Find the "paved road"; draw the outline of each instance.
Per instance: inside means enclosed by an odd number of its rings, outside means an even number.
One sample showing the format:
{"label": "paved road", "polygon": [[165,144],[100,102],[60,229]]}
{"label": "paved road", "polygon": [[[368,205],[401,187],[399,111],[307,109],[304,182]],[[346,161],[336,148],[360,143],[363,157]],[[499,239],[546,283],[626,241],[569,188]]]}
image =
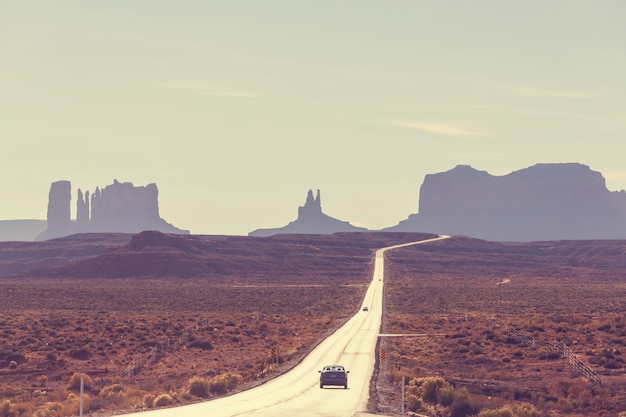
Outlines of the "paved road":
{"label": "paved road", "polygon": [[[442,237],[383,248],[376,252],[374,274],[359,311],[340,328],[320,344],[297,366],[288,372],[260,386],[228,397],[180,407],[154,410],[125,415],[135,417],[175,417],[188,416],[233,417],[237,416],[256,417],[291,417],[295,416],[320,417],[350,417],[367,415],[366,406],[368,400],[370,380],[372,376],[375,362],[375,347],[382,319],[384,252],[399,247],[426,243],[446,238]],[[326,364],[340,364],[350,371],[349,375],[348,390],[341,387],[333,387],[319,388],[319,370]],[[370,311],[361,311],[364,306],[368,307]],[[326,298],[333,294],[324,294]],[[343,302],[338,298],[337,303]]]}

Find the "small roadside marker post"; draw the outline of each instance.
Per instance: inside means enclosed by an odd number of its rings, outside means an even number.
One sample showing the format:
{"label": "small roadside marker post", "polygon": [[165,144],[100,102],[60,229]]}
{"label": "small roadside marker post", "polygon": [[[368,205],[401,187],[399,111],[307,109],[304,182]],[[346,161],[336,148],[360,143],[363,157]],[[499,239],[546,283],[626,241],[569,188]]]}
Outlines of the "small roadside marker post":
{"label": "small roadside marker post", "polygon": [[402,397],[401,411],[401,415],[405,415],[405,376],[402,376],[402,392],[401,399]]}
{"label": "small roadside marker post", "polygon": [[380,359],[383,365],[383,370],[385,371],[387,370],[386,353],[386,349],[381,349],[380,352]]}
{"label": "small roadside marker post", "polygon": [[80,385],[80,392],[79,411],[79,416],[82,417],[83,417],[83,409],[84,399],[83,401],[84,395],[84,376],[85,375],[81,374]]}
{"label": "small roadside marker post", "polygon": [[274,363],[277,367],[279,363],[278,357],[279,359],[279,345],[275,345],[270,348],[270,355],[273,363]]}

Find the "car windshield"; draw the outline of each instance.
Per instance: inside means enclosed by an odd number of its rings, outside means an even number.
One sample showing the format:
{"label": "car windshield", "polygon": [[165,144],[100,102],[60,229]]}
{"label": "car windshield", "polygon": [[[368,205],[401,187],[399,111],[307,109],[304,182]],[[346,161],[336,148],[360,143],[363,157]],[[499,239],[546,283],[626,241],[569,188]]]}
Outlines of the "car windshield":
{"label": "car windshield", "polygon": [[324,371],[331,371],[340,372],[344,372],[344,370],[343,366],[328,366],[324,368]]}

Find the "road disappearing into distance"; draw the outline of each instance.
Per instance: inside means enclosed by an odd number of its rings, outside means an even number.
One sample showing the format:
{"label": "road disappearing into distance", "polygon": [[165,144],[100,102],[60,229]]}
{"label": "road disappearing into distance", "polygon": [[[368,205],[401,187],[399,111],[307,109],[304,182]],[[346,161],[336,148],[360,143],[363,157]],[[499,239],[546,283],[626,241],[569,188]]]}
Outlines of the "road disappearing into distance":
{"label": "road disappearing into distance", "polygon": [[[448,238],[450,236],[441,236],[436,238],[392,246],[377,250],[372,280],[357,313],[331,335],[322,342],[296,366],[288,372],[252,389],[226,397],[185,406],[127,414],[123,416],[162,417],[205,417],[233,417],[237,416],[266,417],[318,416],[323,417],[350,417],[367,412],[367,404],[369,396],[369,387],[375,364],[376,344],[382,321],[384,270],[384,253],[389,250],[412,245],[428,243]],[[319,389],[319,371],[324,365],[341,364],[348,370],[348,390],[341,387],[327,387]],[[363,311],[363,307],[368,307],[368,311]]]}

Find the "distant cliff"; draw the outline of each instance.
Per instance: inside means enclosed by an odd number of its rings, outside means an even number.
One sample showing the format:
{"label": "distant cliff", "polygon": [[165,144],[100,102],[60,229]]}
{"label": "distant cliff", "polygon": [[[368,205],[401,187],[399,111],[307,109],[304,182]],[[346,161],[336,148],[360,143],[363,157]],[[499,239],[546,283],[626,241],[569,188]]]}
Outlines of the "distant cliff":
{"label": "distant cliff", "polygon": [[97,187],[94,193],[90,195],[89,190],[83,194],[79,188],[76,209],[76,220],[72,221],[70,217],[71,197],[71,183],[67,181],[59,181],[52,183],[49,194],[47,217],[47,229],[37,236],[36,240],[44,240],[61,237],[76,233],[136,233],[147,230],[178,234],[189,234],[189,231],[176,228],[159,217],[157,185],[153,183],[146,186],[135,186],[129,182],[121,183],[114,179],[114,183],[101,190]]}
{"label": "distant cliff", "polygon": [[591,170],[588,166],[575,163],[560,164],[539,164],[502,176],[494,176],[467,166],[460,165],[447,172],[427,175],[420,189],[419,211],[397,225],[383,230],[401,232],[429,232],[442,234],[465,235],[488,240],[501,241],[565,240],[572,239],[626,239],[626,195],[625,191],[611,192],[606,188],[605,180],[600,173]]}
{"label": "distant cliff", "polygon": [[28,219],[22,220],[0,220],[0,242],[9,241],[34,241],[37,236],[45,230],[47,226],[47,222],[44,220]]}
{"label": "distant cliff", "polygon": [[249,233],[249,236],[269,236],[279,234],[331,234],[339,232],[364,232],[368,229],[353,226],[346,222],[335,219],[323,213],[321,207],[320,191],[318,190],[315,198],[313,192],[309,189],[305,205],[298,208],[298,218],[285,226],[280,228],[268,229],[258,229]]}
{"label": "distant cliff", "polygon": [[[577,163],[539,164],[501,176],[495,176],[466,165],[460,165],[446,172],[426,175],[420,190],[418,211],[396,225],[378,231],[463,235],[495,241],[581,240],[598,239],[626,239],[626,191],[608,191],[603,175],[578,162]],[[79,190],[76,205],[76,220],[70,219],[71,185],[69,181],[56,181],[50,187],[47,220],[13,220],[0,222],[0,240],[44,240],[76,233],[92,233],[105,232],[136,233],[147,230],[178,234],[190,234],[187,230],[178,229],[160,218],[158,206],[158,191],[155,183],[140,187],[116,181],[103,189],[97,188],[93,194]],[[253,230],[248,236],[269,236],[279,234],[331,234],[339,232],[364,232],[368,230],[323,214],[319,189],[315,197],[310,189],[304,205],[298,208],[298,218],[283,227]]]}

